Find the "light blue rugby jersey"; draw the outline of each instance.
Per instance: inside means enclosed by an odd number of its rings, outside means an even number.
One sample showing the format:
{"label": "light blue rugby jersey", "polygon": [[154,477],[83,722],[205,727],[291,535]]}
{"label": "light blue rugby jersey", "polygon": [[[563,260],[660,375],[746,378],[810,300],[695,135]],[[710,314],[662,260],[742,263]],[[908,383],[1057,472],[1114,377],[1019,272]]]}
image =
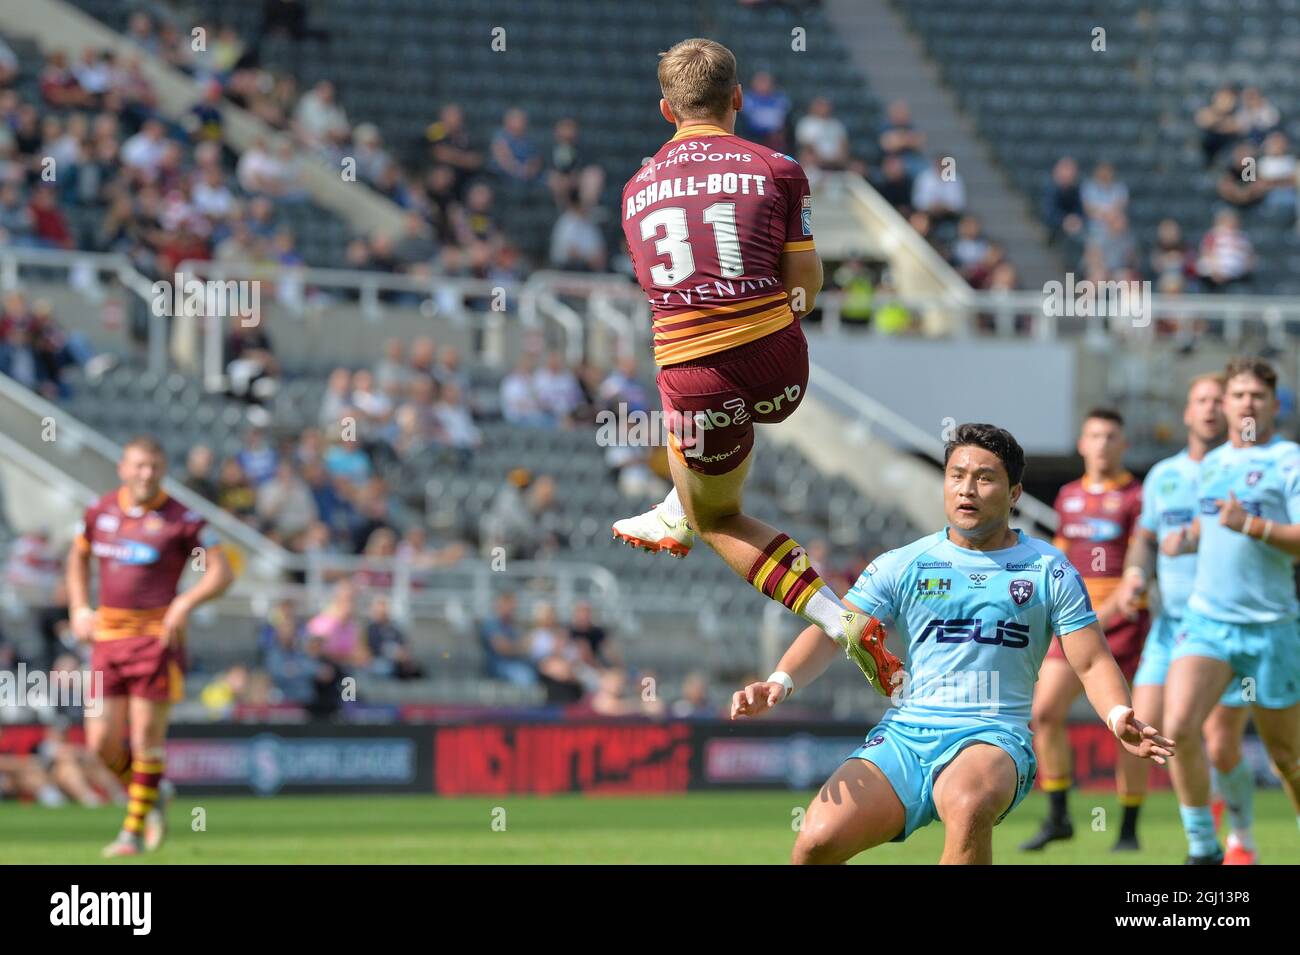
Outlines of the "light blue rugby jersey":
{"label": "light blue rugby jersey", "polygon": [[1182,452],[1158,462],[1152,467],[1143,484],[1142,505],[1138,525],[1156,536],[1157,559],[1156,570],[1161,600],[1161,613],[1181,619],[1192,591],[1196,573],[1197,554],[1168,557],[1159,551],[1159,542],[1169,533],[1190,526],[1197,515],[1199,506],[1198,479],[1201,462],[1193,461],[1185,448]]}
{"label": "light blue rugby jersey", "polygon": [[1274,436],[1268,443],[1237,448],[1225,443],[1207,454],[1200,465],[1199,496],[1200,533],[1194,589],[1187,605],[1189,609],[1214,620],[1231,623],[1266,623],[1295,618],[1298,610],[1291,558],[1279,549],[1219,525],[1217,500],[1226,500],[1231,491],[1249,514],[1280,524],[1300,523],[1300,445]]}
{"label": "light blue rugby jersey", "polygon": [[964,549],[949,542],[946,529],[880,556],[866,568],[845,599],[888,623],[901,639],[909,679],[886,718],[914,724],[947,728],[976,724],[1012,724],[1027,732],[1034,684],[1053,634],[1068,634],[1097,620],[1081,577],[1062,552],[1051,545],[1018,531],[1019,542],[1007,549],[988,552]]}

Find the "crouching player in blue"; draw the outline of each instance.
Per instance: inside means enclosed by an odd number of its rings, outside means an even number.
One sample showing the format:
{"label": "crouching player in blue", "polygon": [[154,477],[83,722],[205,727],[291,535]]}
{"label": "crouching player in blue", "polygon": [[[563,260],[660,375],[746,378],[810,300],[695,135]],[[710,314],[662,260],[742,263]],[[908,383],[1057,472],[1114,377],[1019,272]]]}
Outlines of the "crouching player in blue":
{"label": "crouching player in blue", "polygon": [[[892,707],[811,801],[793,852],[795,863],[841,863],[878,844],[901,840],[938,817],[947,829],[941,863],[991,863],[993,829],[1032,789],[1036,765],[1029,727],[1033,689],[1044,656],[1055,633],[1094,708],[1130,753],[1162,763],[1173,754],[1173,744],[1134,716],[1127,684],[1109,649],[1078,573],[1058,549],[1009,527],[1010,511],[1021,493],[1024,453],[1011,433],[987,424],[960,425],[945,451],[945,530],[883,555],[867,567],[844,602],[874,618],[877,629],[892,620],[906,649],[906,677],[896,688]],[[801,633],[767,681],[752,684],[733,695],[732,717],[756,716],[773,708],[826,670],[837,648],[812,626]]]}

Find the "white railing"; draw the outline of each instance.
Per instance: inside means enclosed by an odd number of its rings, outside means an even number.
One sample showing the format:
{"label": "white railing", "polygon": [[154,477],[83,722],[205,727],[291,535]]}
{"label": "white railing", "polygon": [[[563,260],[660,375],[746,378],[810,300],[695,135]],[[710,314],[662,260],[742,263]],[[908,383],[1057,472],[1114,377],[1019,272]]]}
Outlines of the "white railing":
{"label": "white railing", "polygon": [[[833,373],[810,362],[809,389],[813,392],[823,392],[848,409],[856,424],[865,430],[868,437],[875,431],[883,431],[893,438],[894,442],[925,456],[940,466],[944,463],[945,442],[893,411],[882,403],[847,383]],[[1044,529],[1055,532],[1058,524],[1055,509],[1027,493],[1022,493],[1017,506],[1019,511]]]}

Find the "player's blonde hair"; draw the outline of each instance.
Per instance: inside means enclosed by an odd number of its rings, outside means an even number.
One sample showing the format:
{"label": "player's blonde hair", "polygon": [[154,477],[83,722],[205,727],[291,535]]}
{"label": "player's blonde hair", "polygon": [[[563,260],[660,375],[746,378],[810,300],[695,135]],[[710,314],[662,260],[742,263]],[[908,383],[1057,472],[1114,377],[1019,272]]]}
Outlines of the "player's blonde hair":
{"label": "player's blonde hair", "polygon": [[658,77],[663,96],[677,119],[723,118],[730,106],[733,91],[738,84],[736,60],[732,52],[720,43],[704,38],[691,38],[679,42],[668,50],[659,54]]}
{"label": "player's blonde hair", "polygon": [[1222,390],[1226,385],[1226,376],[1221,372],[1207,372],[1195,376],[1191,379],[1188,385],[1188,396],[1200,384],[1204,382],[1212,382],[1218,385]]}

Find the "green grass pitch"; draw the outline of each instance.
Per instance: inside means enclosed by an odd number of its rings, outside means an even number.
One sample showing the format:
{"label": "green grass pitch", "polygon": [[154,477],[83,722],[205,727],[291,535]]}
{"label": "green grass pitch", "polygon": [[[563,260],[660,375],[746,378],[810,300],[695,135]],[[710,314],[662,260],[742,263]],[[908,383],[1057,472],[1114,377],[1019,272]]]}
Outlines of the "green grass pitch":
{"label": "green grass pitch", "polygon": [[[173,833],[157,854],[112,864],[329,863],[685,863],[700,864],[787,863],[795,835],[792,827],[811,795],[783,791],[642,797],[524,796],[441,799],[430,796],[178,797],[168,811]],[[1071,842],[1054,844],[1041,853],[1019,853],[1015,846],[1035,830],[1045,811],[1045,798],[1036,791],[995,832],[996,863],[1068,864],[1181,863],[1186,851],[1173,796],[1166,792],[1151,796],[1142,812],[1140,853],[1115,855],[1110,852],[1121,812],[1111,792],[1073,792],[1071,806],[1077,833]],[[114,836],[122,815],[121,809],[46,808],[9,802],[0,804],[0,863],[98,863],[98,850]],[[1257,839],[1265,863],[1300,864],[1300,833],[1290,807],[1280,790],[1256,793]],[[943,826],[935,822],[904,843],[881,846],[857,857],[859,863],[926,864],[937,862],[942,848]],[[194,807],[204,809],[207,831],[191,831]],[[1107,831],[1092,830],[1094,808],[1104,808]]]}

